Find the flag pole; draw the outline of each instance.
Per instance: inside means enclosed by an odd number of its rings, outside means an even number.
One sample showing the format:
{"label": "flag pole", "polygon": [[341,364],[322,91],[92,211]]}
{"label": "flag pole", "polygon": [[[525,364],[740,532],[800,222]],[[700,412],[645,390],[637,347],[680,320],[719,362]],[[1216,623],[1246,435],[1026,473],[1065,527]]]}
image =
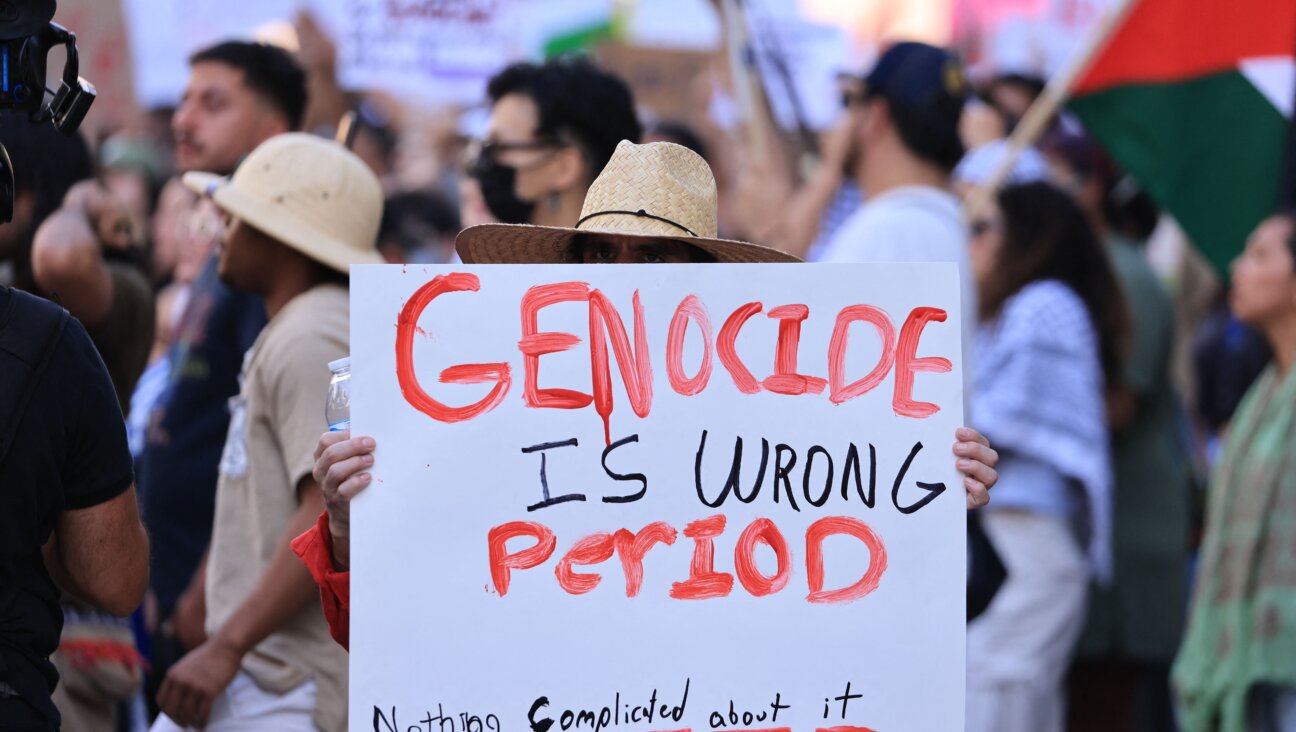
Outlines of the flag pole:
{"label": "flag pole", "polygon": [[756,64],[754,52],[748,33],[745,11],[738,0],[718,0],[729,66],[735,93],[746,118],[748,143],[756,160],[764,166],[769,164],[772,158],[770,125],[762,111],[766,108],[767,102]]}
{"label": "flag pole", "polygon": [[1296,155],[1296,115],[1287,121],[1287,138],[1285,147],[1282,180],[1280,187],[1278,205],[1280,209],[1289,209],[1296,205]]}
{"label": "flag pole", "polygon": [[969,219],[983,213],[998,190],[1007,180],[1020,155],[1043,135],[1057,112],[1066,102],[1076,80],[1103,48],[1138,0],[1118,0],[1117,4],[1104,16],[1087,37],[1084,44],[1062,69],[1049,80],[1041,94],[1028,109],[1008,139],[1008,150],[988,180],[970,193],[965,211]]}

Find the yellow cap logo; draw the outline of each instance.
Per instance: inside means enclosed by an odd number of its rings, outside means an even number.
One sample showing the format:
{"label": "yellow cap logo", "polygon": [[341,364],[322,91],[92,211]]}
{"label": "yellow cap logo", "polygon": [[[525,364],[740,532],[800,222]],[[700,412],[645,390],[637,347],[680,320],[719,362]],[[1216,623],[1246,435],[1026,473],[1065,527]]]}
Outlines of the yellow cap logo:
{"label": "yellow cap logo", "polygon": [[948,94],[958,97],[966,95],[967,87],[967,82],[962,69],[959,63],[955,61],[949,61],[945,66],[943,70],[943,83]]}

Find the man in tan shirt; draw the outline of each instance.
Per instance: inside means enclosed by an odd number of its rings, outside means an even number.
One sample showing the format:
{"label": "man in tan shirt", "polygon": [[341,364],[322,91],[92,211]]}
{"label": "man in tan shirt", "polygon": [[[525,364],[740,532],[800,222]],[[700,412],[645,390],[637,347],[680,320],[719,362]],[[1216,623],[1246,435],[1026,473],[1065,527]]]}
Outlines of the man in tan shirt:
{"label": "man in tan shirt", "polygon": [[343,730],[346,726],[346,655],[330,640],[311,577],[289,549],[289,540],[312,525],[324,507],[320,488],[311,475],[315,442],[324,426],[324,400],[330,376],[325,364],[348,354],[348,269],[350,264],[382,262],[375,247],[383,201],[379,182],[357,157],[335,143],[302,134],[286,134],[271,139],[253,151],[230,180],[191,172],[185,183],[208,194],[232,218],[220,257],[220,276],[231,287],[263,296],[270,321],[244,360],[240,395],[231,402],[231,424],[220,466],[215,523],[207,570],[208,640],[170,669],[157,698],[164,713],[152,729],[161,732],[197,727],[213,732],[244,730]]}

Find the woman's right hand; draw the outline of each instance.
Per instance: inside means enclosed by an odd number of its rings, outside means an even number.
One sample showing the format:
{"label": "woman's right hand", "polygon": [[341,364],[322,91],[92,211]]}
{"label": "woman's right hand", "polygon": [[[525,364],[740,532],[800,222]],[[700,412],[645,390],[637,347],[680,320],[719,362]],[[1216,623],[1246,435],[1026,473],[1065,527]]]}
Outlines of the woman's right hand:
{"label": "woman's right hand", "polygon": [[330,532],[333,537],[336,555],[339,541],[347,543],[349,539],[349,502],[372,482],[372,477],[369,472],[374,463],[375,441],[369,437],[351,438],[349,431],[325,432],[320,438],[316,449],[313,476],[321,488],[329,517]]}

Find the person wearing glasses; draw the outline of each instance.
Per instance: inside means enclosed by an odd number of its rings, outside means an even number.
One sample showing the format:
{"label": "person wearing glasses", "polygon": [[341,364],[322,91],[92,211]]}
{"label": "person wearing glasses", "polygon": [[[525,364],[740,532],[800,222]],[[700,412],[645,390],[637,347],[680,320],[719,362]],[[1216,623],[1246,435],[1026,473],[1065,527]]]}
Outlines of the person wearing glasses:
{"label": "person wearing glasses", "polygon": [[492,216],[500,223],[569,227],[577,224],[587,190],[622,140],[638,142],[642,133],[631,91],[622,79],[600,69],[584,57],[561,57],[538,64],[517,62],[490,79],[487,91],[492,104],[486,137],[470,153],[470,171]]}

